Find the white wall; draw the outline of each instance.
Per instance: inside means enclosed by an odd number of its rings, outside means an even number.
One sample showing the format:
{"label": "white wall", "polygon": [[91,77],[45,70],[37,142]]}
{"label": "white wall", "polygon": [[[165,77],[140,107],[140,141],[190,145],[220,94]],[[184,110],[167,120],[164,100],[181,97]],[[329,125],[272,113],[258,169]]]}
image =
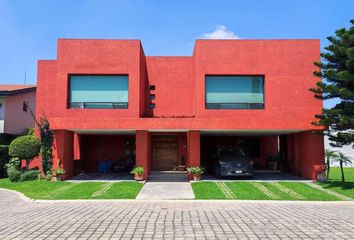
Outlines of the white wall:
{"label": "white wall", "polygon": [[0,133],[4,133],[4,126],[5,114],[6,102],[5,98],[0,98]]}
{"label": "white wall", "polygon": [[21,134],[27,131],[28,128],[34,128],[34,120],[30,112],[23,112],[23,102],[27,101],[33,112],[35,112],[36,102],[36,92],[29,92],[27,93],[17,94],[6,98],[5,118],[4,131],[5,133],[14,134]]}
{"label": "white wall", "polygon": [[[352,146],[344,146],[340,148],[330,146],[329,143],[331,141],[329,141],[327,136],[326,135],[324,139],[325,141],[325,149],[330,149],[335,151],[339,151],[347,155],[352,157],[353,165],[353,166],[348,165],[348,167],[354,167],[354,148],[353,150]],[[338,163],[334,163],[333,166],[337,166],[339,165]]]}

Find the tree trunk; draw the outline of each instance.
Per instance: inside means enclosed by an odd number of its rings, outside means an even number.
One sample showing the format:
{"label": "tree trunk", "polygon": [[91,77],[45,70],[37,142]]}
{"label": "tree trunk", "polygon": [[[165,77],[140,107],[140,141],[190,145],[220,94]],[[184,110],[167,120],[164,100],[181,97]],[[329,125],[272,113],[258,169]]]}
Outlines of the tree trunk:
{"label": "tree trunk", "polygon": [[330,166],[330,162],[328,157],[327,159],[327,179],[329,179]]}
{"label": "tree trunk", "polygon": [[26,169],[28,172],[29,168],[29,162],[31,161],[27,160],[26,161]]}
{"label": "tree trunk", "polygon": [[341,173],[342,182],[345,182],[345,179],[343,167],[343,163],[344,162],[340,161],[340,165]]}

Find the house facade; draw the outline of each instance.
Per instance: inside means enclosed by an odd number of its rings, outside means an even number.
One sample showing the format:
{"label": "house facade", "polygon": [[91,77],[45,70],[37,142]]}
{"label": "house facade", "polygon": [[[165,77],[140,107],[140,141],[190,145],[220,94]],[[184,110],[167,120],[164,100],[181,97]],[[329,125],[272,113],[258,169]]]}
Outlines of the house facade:
{"label": "house facade", "polygon": [[[250,158],[254,159],[256,168],[267,170],[267,159],[280,152],[282,156],[279,170],[310,179],[313,178],[313,167],[323,159],[323,137],[316,133],[322,129],[311,124],[315,114],[320,113],[323,102],[314,98],[312,93],[308,91],[319,80],[311,74],[316,69],[312,62],[320,60],[320,40],[196,40],[192,56],[171,56],[165,57],[145,56],[140,40],[102,40],[58,39],[57,60],[39,60],[38,65],[37,102],[36,118],[45,115],[54,131],[54,162],[60,159],[66,172],[65,179],[81,171],[92,172],[98,171],[101,162],[105,160],[118,161],[120,165],[127,162],[144,167],[147,178],[150,171],[161,171],[170,170],[178,165],[203,166],[212,171],[217,149],[221,146],[243,146]],[[30,164],[40,167],[40,158]]]}
{"label": "house facade", "polygon": [[8,85],[2,84],[0,87],[0,134],[8,134],[17,135],[22,134],[27,132],[29,128],[34,128],[34,119],[32,115],[28,114],[28,107],[35,111],[36,105],[36,85]]}

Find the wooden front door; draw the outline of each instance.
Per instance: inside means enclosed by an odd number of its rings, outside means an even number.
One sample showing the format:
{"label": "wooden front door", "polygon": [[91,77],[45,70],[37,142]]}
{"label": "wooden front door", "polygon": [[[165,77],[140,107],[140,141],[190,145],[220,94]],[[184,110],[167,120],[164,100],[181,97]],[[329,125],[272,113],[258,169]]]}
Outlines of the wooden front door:
{"label": "wooden front door", "polygon": [[171,171],[175,165],[176,167],[177,165],[177,158],[178,144],[178,140],[177,136],[159,135],[153,136],[153,157],[152,170],[155,171]]}

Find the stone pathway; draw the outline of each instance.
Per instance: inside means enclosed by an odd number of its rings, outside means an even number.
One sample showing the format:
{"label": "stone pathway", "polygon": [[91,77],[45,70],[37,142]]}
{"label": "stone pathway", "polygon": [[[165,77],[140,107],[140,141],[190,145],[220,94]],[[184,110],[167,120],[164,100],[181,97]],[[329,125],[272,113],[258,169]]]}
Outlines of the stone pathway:
{"label": "stone pathway", "polygon": [[142,200],[179,200],[194,199],[195,197],[191,185],[188,180],[187,174],[184,172],[172,172],[166,171],[168,172],[151,172],[148,180],[145,184],[142,189],[138,194],[137,199]]}
{"label": "stone pathway", "polygon": [[22,239],[144,239],[273,239],[353,239],[354,202],[314,202],[260,201],[197,201],[193,200],[183,201],[89,201],[25,201],[12,192],[0,189],[0,240]]}
{"label": "stone pathway", "polygon": [[194,199],[195,197],[191,186],[189,182],[147,182],[139,193],[137,197],[137,199],[142,200],[177,200]]}

